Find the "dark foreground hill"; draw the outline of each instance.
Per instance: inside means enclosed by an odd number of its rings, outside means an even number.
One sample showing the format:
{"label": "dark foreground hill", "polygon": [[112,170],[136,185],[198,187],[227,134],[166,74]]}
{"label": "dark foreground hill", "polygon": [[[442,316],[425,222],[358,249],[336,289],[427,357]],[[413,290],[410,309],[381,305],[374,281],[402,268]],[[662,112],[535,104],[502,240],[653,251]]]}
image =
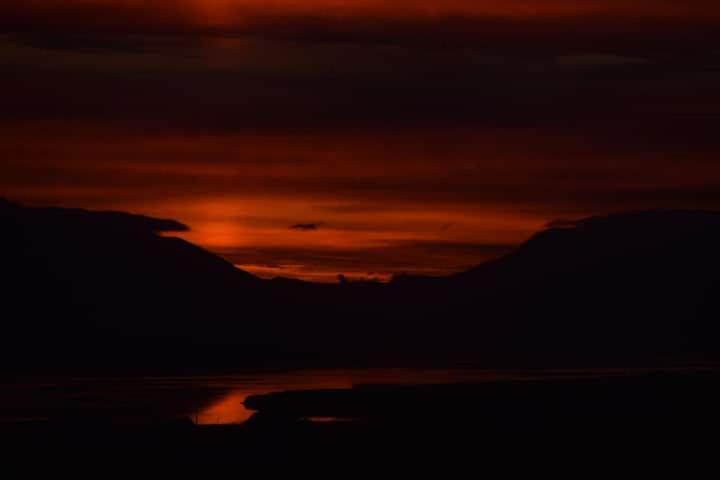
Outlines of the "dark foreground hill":
{"label": "dark foreground hill", "polygon": [[508,256],[448,278],[400,278],[388,285],[361,284],[329,285],[260,280],[211,253],[179,239],[160,235],[188,229],[177,222],[121,213],[45,208],[24,208],[9,202],[0,202],[0,262],[2,266],[2,370],[12,373],[31,371],[178,371],[274,366],[295,367],[400,362],[476,361],[484,365],[555,365],[618,364],[716,360],[720,357],[716,276],[719,266],[720,214],[710,212],[656,211],[623,214],[552,224]]}
{"label": "dark foreground hill", "polygon": [[720,214],[712,212],[659,210],[597,217],[571,222],[555,222],[507,256],[446,279],[405,281],[399,285],[409,292],[416,290],[439,291],[442,299],[437,311],[446,311],[446,329],[467,332],[467,351],[483,351],[494,357],[509,355],[515,358],[549,359],[563,363],[575,359],[606,361],[610,359],[691,358],[698,360],[717,357],[720,352],[715,343],[720,333],[717,278],[720,267]]}
{"label": "dark foreground hill", "polygon": [[0,469],[5,478],[48,478],[63,472],[78,478],[178,477],[225,478],[234,473],[257,475],[264,478],[308,476],[312,478],[410,478],[414,477],[463,478],[474,476],[524,478],[547,474],[555,478],[612,478],[619,474],[637,478],[655,477],[704,478],[717,469],[715,435],[720,424],[718,372],[670,372],[496,381],[468,384],[401,386],[360,386],[353,389],[282,392],[247,399],[245,403],[258,413],[243,425],[197,426],[188,420],[122,421],[82,417],[4,424],[0,436],[5,447]]}
{"label": "dark foreground hill", "polygon": [[161,233],[188,230],[185,226],[177,222],[115,212],[93,212],[71,209],[41,208],[24,208],[6,202],[0,205],[0,220],[3,230],[0,246],[0,261],[2,265],[3,325],[3,351],[12,355],[8,360],[16,368],[30,367],[44,369],[62,365],[83,366],[110,363],[119,367],[140,363],[162,365],[176,360],[181,351],[189,358],[193,357],[192,340],[210,337],[206,332],[220,325],[231,330],[217,332],[218,344],[235,333],[234,326],[250,322],[257,302],[249,302],[241,307],[244,298],[258,298],[254,293],[262,282],[215,255],[178,238],[164,237]]}

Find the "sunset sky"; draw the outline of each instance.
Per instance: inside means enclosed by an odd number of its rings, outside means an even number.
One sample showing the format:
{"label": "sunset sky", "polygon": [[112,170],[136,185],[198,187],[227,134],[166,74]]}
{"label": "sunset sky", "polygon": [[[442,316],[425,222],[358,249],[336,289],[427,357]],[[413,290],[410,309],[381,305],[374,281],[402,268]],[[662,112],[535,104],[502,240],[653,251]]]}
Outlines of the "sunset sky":
{"label": "sunset sky", "polygon": [[175,218],[192,227],[186,238],[219,253],[242,268],[265,277],[288,276],[332,282],[339,272],[354,278],[386,278],[397,273],[445,274],[459,271],[506,252],[551,220],[643,208],[720,208],[720,53],[720,4],[715,0],[444,0],[3,0],[0,4],[0,196],[31,205],[55,205],[122,210]]}

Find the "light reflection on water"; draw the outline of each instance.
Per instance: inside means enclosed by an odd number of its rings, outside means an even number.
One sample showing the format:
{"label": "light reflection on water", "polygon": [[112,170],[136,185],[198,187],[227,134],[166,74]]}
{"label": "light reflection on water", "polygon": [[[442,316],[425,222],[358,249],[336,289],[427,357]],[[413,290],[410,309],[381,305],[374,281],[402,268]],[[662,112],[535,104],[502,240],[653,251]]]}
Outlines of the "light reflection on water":
{"label": "light reflection on water", "polygon": [[[563,376],[579,376],[636,373],[655,369],[610,369],[538,371],[497,371],[478,369],[375,368],[370,369],[316,370],[284,372],[260,372],[230,375],[178,377],[86,378],[10,383],[0,383],[0,422],[55,419],[104,419],[137,421],[180,418],[189,418],[198,425],[241,424],[253,414],[242,404],[248,396],[290,390],[331,389],[344,389],[359,385],[398,385],[431,384],[490,381],[507,378],[537,378]],[[698,370],[697,366],[664,369],[665,370]],[[326,421],[330,419],[316,418],[308,421]]]}
{"label": "light reflection on water", "polygon": [[[201,425],[234,424],[243,423],[254,413],[246,408],[243,403],[248,396],[289,390],[330,389],[343,389],[362,384],[395,385],[426,384],[489,380],[497,378],[497,373],[486,370],[454,369],[397,369],[356,369],[334,370],[309,370],[286,373],[271,373],[260,376],[239,376],[227,377],[229,391],[220,397],[213,403],[196,412],[192,417],[194,422]],[[326,421],[329,419],[319,418],[310,421]]]}
{"label": "light reflection on water", "polygon": [[[247,396],[287,390],[330,389],[350,388],[358,384],[419,384],[482,380],[495,378],[495,373],[487,370],[446,369],[376,368],[371,369],[268,371],[226,375],[139,377],[92,377],[19,381],[10,383],[0,383],[0,424],[5,422],[54,420],[73,421],[127,421],[138,422],[188,418],[199,425],[237,424],[246,421],[253,413],[245,408],[243,402]],[[326,419],[307,419],[321,421]]]}
{"label": "light reflection on water", "polygon": [[247,396],[247,394],[241,391],[234,391],[223,396],[217,401],[209,406],[194,414],[192,420],[197,424],[202,425],[225,424],[237,424],[245,422],[253,413],[245,408],[243,403]]}
{"label": "light reflection on water", "polygon": [[[598,375],[621,375],[657,371],[657,369],[635,368],[575,369],[528,371],[500,371],[462,368],[454,369],[438,369],[378,368],[374,369],[315,370],[298,371],[289,373],[267,373],[260,376],[254,375],[225,377],[227,391],[213,402],[194,413],[191,418],[196,424],[203,425],[236,424],[242,423],[249,419],[253,413],[245,407],[243,402],[248,396],[290,390],[333,389],[346,389],[358,385],[412,385],[491,381],[501,379],[516,379],[570,377],[582,377]],[[664,368],[665,371],[696,371],[698,366]],[[308,421],[322,422],[339,420],[334,418],[309,418]]]}

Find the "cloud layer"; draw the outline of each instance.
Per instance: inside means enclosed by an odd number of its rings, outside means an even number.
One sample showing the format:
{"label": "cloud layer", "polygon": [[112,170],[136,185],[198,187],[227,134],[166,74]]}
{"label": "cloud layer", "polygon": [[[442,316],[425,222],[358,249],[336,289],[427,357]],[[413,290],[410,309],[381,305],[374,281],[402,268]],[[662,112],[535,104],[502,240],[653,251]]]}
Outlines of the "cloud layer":
{"label": "cloud layer", "polygon": [[471,266],[517,244],[552,219],[651,207],[720,208],[720,140],[715,132],[720,110],[720,57],[710,46],[719,43],[717,2],[602,1],[581,3],[567,0],[482,2],[373,1],[179,1],[9,1],[0,4],[0,88],[5,93],[0,118],[0,193],[28,203],[128,210],[179,219],[193,227],[186,237],[264,273],[331,279],[338,273],[381,278],[403,271],[441,274]]}

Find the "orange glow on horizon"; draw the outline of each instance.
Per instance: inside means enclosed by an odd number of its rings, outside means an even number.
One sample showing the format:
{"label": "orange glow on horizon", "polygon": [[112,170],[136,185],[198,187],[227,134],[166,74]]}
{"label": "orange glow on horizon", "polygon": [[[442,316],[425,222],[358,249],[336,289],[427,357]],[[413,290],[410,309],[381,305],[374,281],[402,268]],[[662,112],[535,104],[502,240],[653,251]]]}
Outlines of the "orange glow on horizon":
{"label": "orange glow on horizon", "polygon": [[[334,283],[340,273],[348,278],[386,281],[397,274],[445,275],[458,272],[504,254],[555,218],[581,217],[599,211],[552,201],[552,190],[575,189],[578,180],[568,172],[566,157],[579,158],[588,155],[574,138],[523,132],[423,131],[421,144],[415,132],[395,132],[391,135],[287,134],[234,134],[198,135],[142,134],[83,127],[48,126],[42,143],[27,142],[37,130],[18,126],[0,132],[8,167],[23,173],[24,162],[13,158],[35,159],[26,184],[19,180],[2,188],[10,199],[33,204],[121,210],[180,220],[192,228],[180,237],[218,253],[239,267],[264,278],[287,277]],[[609,174],[614,185],[651,192],[666,185],[694,187],[720,172],[717,163],[701,164],[668,177],[660,168],[636,176],[636,169],[624,159],[589,158],[582,181],[586,192],[603,191]],[[45,185],[37,184],[36,169],[48,169],[55,172]],[[290,227],[297,224],[317,224],[316,230],[302,231]],[[519,200],[510,198],[508,186],[521,190]],[[555,154],[561,146],[571,154]]]}

